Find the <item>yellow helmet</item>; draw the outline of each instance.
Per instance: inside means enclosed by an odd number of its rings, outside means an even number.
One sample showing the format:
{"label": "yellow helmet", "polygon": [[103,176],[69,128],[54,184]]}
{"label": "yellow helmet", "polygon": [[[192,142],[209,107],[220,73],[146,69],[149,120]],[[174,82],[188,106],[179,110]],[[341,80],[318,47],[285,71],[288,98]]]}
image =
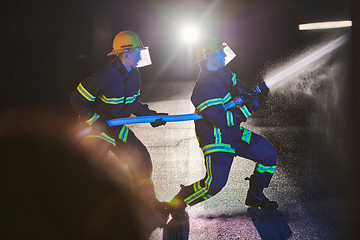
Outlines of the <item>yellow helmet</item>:
{"label": "yellow helmet", "polygon": [[107,55],[115,55],[119,53],[124,52],[127,50],[133,50],[139,48],[143,49],[146,47],[144,47],[140,38],[137,34],[131,31],[122,31],[116,35],[113,41],[113,48],[111,52]]}
{"label": "yellow helmet", "polygon": [[219,43],[216,38],[209,36],[203,36],[195,47],[195,53],[196,59],[194,63],[195,64],[200,62],[211,56],[218,50],[224,49],[225,45],[219,44]]}

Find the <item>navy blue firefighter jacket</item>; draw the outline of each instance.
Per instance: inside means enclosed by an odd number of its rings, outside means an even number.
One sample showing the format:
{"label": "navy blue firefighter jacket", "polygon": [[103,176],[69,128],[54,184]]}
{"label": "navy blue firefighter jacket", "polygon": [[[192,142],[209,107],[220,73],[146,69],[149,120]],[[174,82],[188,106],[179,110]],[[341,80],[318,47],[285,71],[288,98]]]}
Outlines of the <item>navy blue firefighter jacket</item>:
{"label": "navy blue firefighter jacket", "polygon": [[233,100],[233,98],[245,92],[245,86],[229,68],[226,66],[216,71],[209,71],[206,67],[202,67],[196,82],[191,98],[192,103],[195,107],[196,112],[201,114],[203,118],[195,121],[195,130],[200,145],[205,155],[216,152],[221,152],[234,155],[235,151],[232,145],[233,140],[239,140],[250,144],[252,132],[240,126],[240,123],[245,121],[252,114],[246,105],[226,110],[223,105]]}
{"label": "navy blue firefighter jacket", "polygon": [[[132,69],[129,73],[126,69],[118,57],[92,76],[87,78],[78,85],[77,89],[73,91],[70,97],[70,103],[80,116],[80,120],[86,121],[91,126],[101,115],[101,119],[105,121],[116,118],[128,117],[132,114],[139,116],[150,115],[156,112],[149,109],[147,105],[140,102],[140,91],[141,83],[140,74],[137,69]],[[105,132],[107,136],[107,140],[115,145],[114,139],[120,139],[126,142],[127,136],[129,129],[124,125],[112,127]],[[108,136],[112,137],[109,140]]]}

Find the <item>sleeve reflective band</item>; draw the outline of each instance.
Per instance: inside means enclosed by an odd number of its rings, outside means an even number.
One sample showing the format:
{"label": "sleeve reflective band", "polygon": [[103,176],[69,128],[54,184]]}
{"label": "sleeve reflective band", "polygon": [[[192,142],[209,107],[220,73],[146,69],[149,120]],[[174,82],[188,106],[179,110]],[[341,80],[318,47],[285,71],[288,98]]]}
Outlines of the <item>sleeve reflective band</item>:
{"label": "sleeve reflective band", "polygon": [[241,129],[243,130],[243,134],[241,139],[245,142],[247,142],[249,145],[250,143],[252,132],[249,130],[240,126],[240,130]]}
{"label": "sleeve reflective band", "polygon": [[90,119],[86,121],[90,126],[100,117],[97,113],[94,113],[94,114]]}
{"label": "sleeve reflective band", "polygon": [[233,126],[234,125],[234,121],[232,112],[230,111],[226,111],[227,117],[227,125],[229,126]]}
{"label": "sleeve reflective band", "polygon": [[210,99],[202,103],[197,107],[195,108],[199,111],[198,112],[204,111],[203,110],[210,106],[222,104],[222,105],[226,102],[232,99],[230,92],[225,97],[221,99],[221,98]]}
{"label": "sleeve reflective band", "polygon": [[95,101],[95,96],[94,96],[87,91],[82,85],[81,83],[80,83],[77,88],[77,89],[81,95],[87,99],[89,101]]}
{"label": "sleeve reflective band", "polygon": [[140,94],[140,89],[137,94],[131,97],[126,98],[125,104],[128,104],[134,102],[136,99]]}
{"label": "sleeve reflective band", "polygon": [[224,104],[232,99],[231,95],[229,92],[223,99],[223,104]]}
{"label": "sleeve reflective band", "polygon": [[223,99],[219,98],[215,98],[217,99],[211,99],[204,102],[199,105],[196,109],[200,112],[204,110],[205,109],[210,106],[223,104]]}
{"label": "sleeve reflective band", "polygon": [[255,170],[261,173],[264,173],[265,172],[273,174],[275,170],[276,166],[265,166],[261,164],[257,163],[255,168],[257,169]]}
{"label": "sleeve reflective band", "polygon": [[108,104],[118,104],[123,103],[124,99],[124,97],[118,98],[108,98],[103,95],[101,98],[102,101]]}
{"label": "sleeve reflective band", "polygon": [[242,112],[246,118],[250,117],[251,113],[250,112],[246,106],[243,106],[239,108]]}
{"label": "sleeve reflective band", "polygon": [[237,81],[236,78],[236,74],[234,73],[232,73],[232,78],[233,86],[235,86]]}
{"label": "sleeve reflective band", "polygon": [[120,139],[125,143],[126,143],[129,131],[129,130],[124,124],[119,134],[119,139]]}

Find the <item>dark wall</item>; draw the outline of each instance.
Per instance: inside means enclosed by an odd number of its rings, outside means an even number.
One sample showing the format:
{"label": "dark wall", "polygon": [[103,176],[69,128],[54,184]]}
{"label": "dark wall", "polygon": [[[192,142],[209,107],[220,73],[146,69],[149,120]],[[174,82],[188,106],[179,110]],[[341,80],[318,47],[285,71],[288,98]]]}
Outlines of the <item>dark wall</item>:
{"label": "dark wall", "polygon": [[[275,128],[265,135],[279,150],[279,166],[283,167],[289,175],[294,176],[295,182],[302,190],[304,201],[308,202],[326,226],[330,228],[336,239],[346,236],[351,239],[357,239],[359,226],[359,208],[355,202],[359,202],[359,179],[357,171],[359,164],[359,153],[358,149],[359,139],[359,126],[358,71],[358,30],[354,28],[345,30],[325,30],[305,34],[319,41],[321,39],[326,43],[331,43],[336,37],[345,34],[350,34],[346,43],[342,45],[301,71],[282,81],[273,87],[262,111],[254,114],[254,124],[258,126],[269,126]],[[304,57],[317,52],[315,47],[309,47]]]}
{"label": "dark wall", "polygon": [[349,173],[351,184],[351,193],[353,197],[353,209],[351,217],[351,226],[355,231],[357,237],[360,237],[360,206],[356,203],[360,202],[360,183],[359,176],[357,171],[360,167],[360,127],[359,123],[360,115],[360,97],[359,93],[360,81],[360,68],[357,66],[360,66],[360,16],[359,12],[360,4],[357,0],[352,0],[351,17],[353,22],[352,37],[353,62],[352,69],[352,78],[348,85],[349,97],[349,106],[346,107],[347,111],[347,115],[349,118],[349,122],[346,129],[346,133],[348,137],[348,146],[349,150],[348,153],[350,169]]}
{"label": "dark wall", "polygon": [[194,81],[197,75],[198,67],[193,65],[194,57],[190,49],[179,41],[179,25],[186,17],[200,23],[202,32],[218,37],[219,41],[226,41],[238,55],[229,66],[238,72],[239,77],[247,83],[252,84],[255,80],[259,80],[268,66],[284,58],[303,44],[304,39],[299,38],[298,23],[308,19],[315,20],[314,15],[324,15],[340,17],[346,16],[347,1],[327,1],[325,5],[320,1],[288,1],[282,0],[270,1],[207,1],[203,0],[191,1],[187,0],[179,1],[115,1],[79,0],[57,1],[23,1],[19,0],[10,2],[3,10],[1,25],[3,32],[1,40],[1,72],[2,105],[25,104],[49,104],[68,105],[68,98],[70,93],[82,79],[98,70],[113,58],[105,55],[111,50],[113,37],[121,30],[133,30],[139,34],[145,45],[149,46],[154,65],[141,69],[145,92],[146,84],[151,85],[159,84],[163,81]]}

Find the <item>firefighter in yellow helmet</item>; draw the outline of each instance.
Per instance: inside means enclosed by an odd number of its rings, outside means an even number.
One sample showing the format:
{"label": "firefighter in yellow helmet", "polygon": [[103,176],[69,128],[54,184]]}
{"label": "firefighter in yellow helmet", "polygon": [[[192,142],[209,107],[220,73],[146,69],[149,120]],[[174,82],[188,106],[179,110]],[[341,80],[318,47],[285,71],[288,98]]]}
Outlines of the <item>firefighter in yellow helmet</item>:
{"label": "firefighter in yellow helmet", "polygon": [[[139,36],[135,33],[131,31],[123,31],[116,35],[113,41],[113,47],[112,51],[107,56],[114,55],[120,55],[118,56],[124,55],[124,53],[131,54],[128,56],[133,57],[129,60],[129,64],[133,64],[132,68],[138,68],[153,64],[152,63],[150,57],[149,50],[148,52],[148,47],[144,47],[142,42]],[[126,63],[124,64],[128,67]]]}
{"label": "firefighter in yellow helmet", "polygon": [[[200,66],[200,72],[191,96],[191,100],[197,112],[202,115],[202,119],[195,121],[195,129],[198,141],[204,155],[206,173],[204,178],[187,186],[181,186],[181,191],[169,202],[169,211],[174,219],[185,220],[189,218],[185,209],[188,205],[192,206],[208,199],[217,194],[226,184],[232,163],[235,156],[247,158],[255,162],[255,168],[251,177],[245,179],[250,180],[250,185],[245,202],[245,205],[269,209],[276,209],[279,205],[274,201],[270,201],[263,193],[263,188],[267,188],[276,167],[277,150],[267,139],[241,126],[250,116],[260,108],[260,100],[269,90],[265,83],[261,83],[248,94],[245,90],[245,86],[226,65],[236,56],[226,43],[221,44],[213,37],[205,35],[195,49],[196,61]],[[241,106],[236,106],[227,110],[223,106],[241,95],[251,97]],[[255,90],[257,94],[252,94]]]}
{"label": "firefighter in yellow helmet", "polygon": [[[152,178],[152,161],[146,147],[142,143],[126,125],[116,126],[111,127],[107,124],[107,120],[125,117],[130,117],[131,113],[137,116],[154,115],[167,115],[167,113],[157,113],[156,111],[149,109],[148,105],[140,102],[140,87],[141,83],[140,74],[138,68],[146,66],[151,64],[150,54],[147,47],[144,47],[142,42],[138,35],[131,31],[122,31],[116,35],[113,41],[113,50],[107,55],[115,55],[115,59],[98,72],[82,81],[72,93],[70,97],[70,103],[79,115],[80,122],[85,127],[91,126],[92,132],[84,138],[84,141],[89,148],[95,151],[94,155],[100,161],[107,158],[109,150],[117,156],[119,160],[123,161],[127,166],[132,177],[132,184],[135,190],[143,200],[150,204],[151,208],[159,212],[166,223],[167,217],[166,204],[159,202],[156,198]],[[151,123],[152,127],[157,127],[167,123],[161,119],[158,119]]]}

